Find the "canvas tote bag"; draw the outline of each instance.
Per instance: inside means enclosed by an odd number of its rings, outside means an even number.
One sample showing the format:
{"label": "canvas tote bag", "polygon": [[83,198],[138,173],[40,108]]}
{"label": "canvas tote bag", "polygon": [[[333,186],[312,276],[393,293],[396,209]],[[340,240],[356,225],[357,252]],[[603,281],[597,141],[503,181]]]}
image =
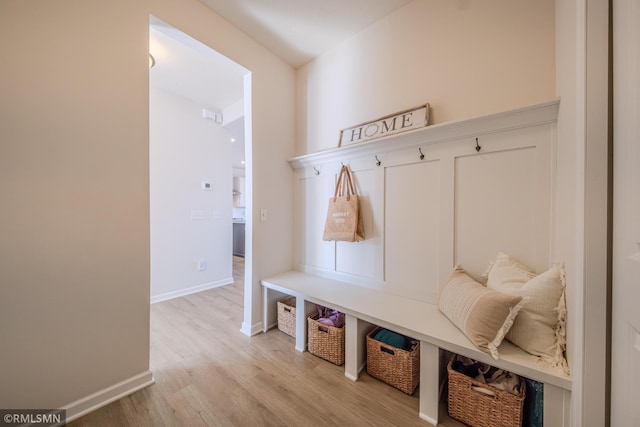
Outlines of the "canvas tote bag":
{"label": "canvas tote bag", "polygon": [[328,241],[340,241],[355,242],[364,240],[364,230],[360,211],[359,198],[355,191],[350,171],[348,166],[343,165],[340,172],[333,197],[329,199],[329,203],[323,236],[323,240]]}

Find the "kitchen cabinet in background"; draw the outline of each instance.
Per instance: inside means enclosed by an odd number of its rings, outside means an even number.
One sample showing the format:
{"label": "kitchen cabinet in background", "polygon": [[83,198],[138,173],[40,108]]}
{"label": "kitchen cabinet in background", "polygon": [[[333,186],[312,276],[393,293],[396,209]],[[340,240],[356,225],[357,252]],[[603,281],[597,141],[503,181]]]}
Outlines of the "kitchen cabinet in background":
{"label": "kitchen cabinet in background", "polygon": [[245,222],[233,222],[233,256],[245,257]]}

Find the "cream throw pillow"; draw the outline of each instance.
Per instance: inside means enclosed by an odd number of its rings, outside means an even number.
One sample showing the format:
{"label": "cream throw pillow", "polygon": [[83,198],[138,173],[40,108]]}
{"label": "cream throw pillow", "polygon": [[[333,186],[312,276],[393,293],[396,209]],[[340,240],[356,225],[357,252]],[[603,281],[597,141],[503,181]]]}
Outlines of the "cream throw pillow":
{"label": "cream throw pillow", "polygon": [[552,266],[549,270],[537,275],[507,254],[499,253],[496,260],[491,264],[485,274],[488,288],[515,296],[519,296],[529,298],[527,302],[519,313],[506,337],[510,341],[530,353],[539,357],[545,362],[553,366],[559,366],[568,372],[568,368],[564,355],[566,345],[565,326],[566,318],[565,291],[565,273],[563,267],[557,264]]}
{"label": "cream throw pillow", "polygon": [[525,301],[524,297],[509,295],[489,289],[474,280],[460,267],[456,267],[448,279],[439,296],[438,307],[440,311],[466,335],[477,348],[492,355],[495,359],[499,358],[498,348]]}

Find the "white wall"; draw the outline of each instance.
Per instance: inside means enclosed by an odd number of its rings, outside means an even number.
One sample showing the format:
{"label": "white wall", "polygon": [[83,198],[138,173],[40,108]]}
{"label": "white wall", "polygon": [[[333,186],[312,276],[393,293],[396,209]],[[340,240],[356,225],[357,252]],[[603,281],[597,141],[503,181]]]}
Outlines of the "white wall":
{"label": "white wall", "polygon": [[242,119],[244,115],[244,104],[243,99],[239,99],[239,100],[228,106],[224,108],[223,112],[223,126],[228,125],[236,120]]}
{"label": "white wall", "polygon": [[126,387],[109,389],[135,378],[149,379],[149,91],[148,48],[149,16],[153,14],[252,71],[253,155],[260,160],[252,171],[254,205],[270,208],[270,221],[257,224],[252,235],[256,256],[248,275],[249,299],[256,297],[256,309],[250,304],[245,322],[250,326],[259,316],[259,276],[291,269],[292,172],[285,160],[293,155],[294,75],[293,69],[196,0],[155,0],[151,3],[116,0],[106,3],[61,0],[56,2],[0,2],[0,53],[3,58],[0,88],[0,127],[3,141],[0,145],[0,254],[0,338],[2,346],[0,401],[4,407],[70,407],[69,416],[77,415],[86,406],[104,404],[103,398],[132,390]]}
{"label": "white wall", "polygon": [[0,145],[0,192],[2,199],[0,226],[0,339],[2,343],[0,402],[7,408],[58,408],[149,370],[149,274],[148,61],[148,11],[143,4],[120,0],[108,3],[64,1],[54,2],[0,2],[0,56],[12,59],[3,61],[0,88],[0,127],[3,141]]}
{"label": "white wall", "polygon": [[[151,300],[154,302],[233,282],[232,271],[232,195],[231,145],[229,133],[218,124],[202,118],[202,109],[208,107],[153,87],[150,90],[150,182],[151,248]],[[211,190],[205,191],[200,188],[203,181],[211,183]],[[203,213],[204,219],[191,219],[191,213]],[[200,260],[205,261],[206,269],[200,272],[197,267]]]}
{"label": "white wall", "polygon": [[554,98],[554,1],[548,0],[531,2],[506,0],[490,1],[459,1],[415,0],[299,69],[298,74],[297,156],[337,146],[340,129],[429,102],[432,109],[432,123],[440,123],[482,115],[546,101]]}

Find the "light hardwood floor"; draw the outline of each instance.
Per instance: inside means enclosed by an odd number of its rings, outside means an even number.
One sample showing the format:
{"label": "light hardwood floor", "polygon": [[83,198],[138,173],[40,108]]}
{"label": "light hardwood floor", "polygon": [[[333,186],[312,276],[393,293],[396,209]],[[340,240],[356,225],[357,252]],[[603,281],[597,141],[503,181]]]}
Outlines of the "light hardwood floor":
{"label": "light hardwood floor", "polygon": [[234,256],[234,284],[151,305],[151,347],[150,364],[156,383],[142,390],[69,423],[71,427],[100,426],[300,426],[426,426],[430,425],[418,418],[418,391],[411,397],[361,372],[358,382],[353,382],[344,377],[344,369],[316,357],[307,352],[301,353],[294,350],[294,339],[276,329],[250,338],[239,331],[243,318],[243,282],[244,260]]}

